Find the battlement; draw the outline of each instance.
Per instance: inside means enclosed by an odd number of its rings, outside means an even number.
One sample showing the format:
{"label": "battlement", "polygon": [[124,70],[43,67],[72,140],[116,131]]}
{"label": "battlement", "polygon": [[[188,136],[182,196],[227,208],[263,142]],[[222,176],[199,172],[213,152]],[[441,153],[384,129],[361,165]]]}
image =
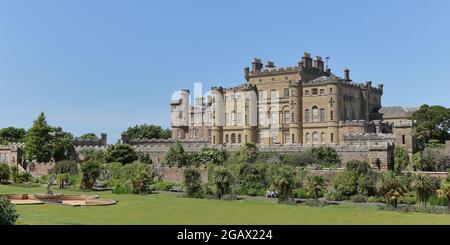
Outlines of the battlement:
{"label": "battlement", "polygon": [[79,137],[74,138],[73,143],[73,144],[75,147],[84,146],[107,146],[107,135],[106,133],[102,133],[101,136],[101,138],[87,139],[83,139]]}

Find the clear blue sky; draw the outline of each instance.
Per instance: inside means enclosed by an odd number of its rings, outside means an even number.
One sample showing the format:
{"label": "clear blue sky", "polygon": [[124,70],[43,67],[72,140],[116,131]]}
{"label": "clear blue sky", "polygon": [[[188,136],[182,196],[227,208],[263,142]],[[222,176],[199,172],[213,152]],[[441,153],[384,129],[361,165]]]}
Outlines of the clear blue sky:
{"label": "clear blue sky", "polygon": [[206,89],[212,85],[231,86],[244,82],[243,68],[249,65],[254,57],[273,60],[277,66],[295,65],[305,51],[325,57],[330,56],[330,67],[335,74],[342,76],[342,69],[350,67],[352,79],[358,82],[372,81],[385,84],[384,105],[418,106],[424,103],[450,106],[450,1],[265,1],[173,1],[53,0],[0,0],[0,127],[12,126],[29,128],[40,111],[45,111],[50,124],[60,126],[76,135],[88,132],[107,132],[111,143],[129,126],[146,123],[170,126],[169,101],[173,92],[181,88],[193,89],[193,81],[204,82]]}

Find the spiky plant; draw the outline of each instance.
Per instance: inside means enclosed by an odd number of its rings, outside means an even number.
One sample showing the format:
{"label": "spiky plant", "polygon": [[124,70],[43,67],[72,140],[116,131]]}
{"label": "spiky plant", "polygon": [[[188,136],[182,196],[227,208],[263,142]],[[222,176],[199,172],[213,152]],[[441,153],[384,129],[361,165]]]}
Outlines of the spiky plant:
{"label": "spiky plant", "polygon": [[414,180],[411,184],[412,190],[413,188],[416,192],[418,201],[421,205],[425,206],[428,198],[435,189],[433,182],[430,176],[426,175],[417,175]]}

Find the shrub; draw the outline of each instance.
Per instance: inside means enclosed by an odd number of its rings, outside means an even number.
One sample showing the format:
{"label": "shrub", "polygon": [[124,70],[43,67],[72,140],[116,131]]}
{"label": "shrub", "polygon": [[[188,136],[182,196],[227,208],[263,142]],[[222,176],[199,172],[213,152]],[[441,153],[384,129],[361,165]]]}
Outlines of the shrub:
{"label": "shrub", "polygon": [[18,168],[15,166],[14,166],[10,168],[11,174],[11,176],[13,180],[13,182],[17,184],[26,182],[30,182],[30,181],[32,178],[31,174],[27,172],[19,172]]}
{"label": "shrub", "polygon": [[[436,192],[439,198],[445,198],[447,202],[447,207],[449,211],[450,209],[450,181],[447,179],[448,180],[443,183],[442,182],[440,189],[439,188]],[[448,178],[450,178],[449,176]]]}
{"label": "shrub", "polygon": [[59,174],[72,174],[70,175],[78,174],[78,166],[76,162],[72,161],[59,161],[58,163],[57,161],[51,170],[51,173],[58,175]]}
{"label": "shrub", "polygon": [[227,167],[232,173],[235,179],[237,180],[236,183],[241,189],[241,194],[254,195],[263,195],[266,189],[270,186],[269,172],[270,164],[262,163],[257,163],[251,164],[247,163],[243,163],[232,166],[230,165]]}
{"label": "shrub", "polygon": [[380,195],[384,195],[388,203],[395,208],[397,207],[398,199],[405,194],[406,190],[405,189],[401,184],[398,178],[393,171],[389,171],[384,173],[383,173],[378,180],[376,186],[377,191]]}
{"label": "shrub", "polygon": [[85,149],[81,151],[79,155],[80,155],[80,159],[84,161],[95,161],[103,163],[106,162],[105,157],[106,157],[105,154],[106,154],[104,150],[92,149]]}
{"label": "shrub", "polygon": [[433,183],[433,181],[430,176],[426,175],[417,175],[412,183],[412,187],[416,192],[417,198],[420,204],[422,205],[426,205],[426,202],[428,198],[434,191],[435,187]]}
{"label": "shrub", "polygon": [[170,190],[174,185],[174,183],[163,181],[158,181],[153,184],[154,189],[160,191],[170,191]]}
{"label": "shrub", "polygon": [[415,192],[409,192],[402,196],[400,197],[398,202],[401,204],[413,205],[417,203],[417,197]]}
{"label": "shrub", "polygon": [[295,188],[292,192],[292,196],[295,198],[306,199],[312,198],[311,197],[310,193],[307,190],[300,188],[296,189]]}
{"label": "shrub", "polygon": [[396,145],[394,149],[394,167],[395,171],[400,172],[403,170],[407,169],[408,166],[410,162],[409,156],[406,148],[398,145]]}
{"label": "shrub", "polygon": [[339,192],[332,188],[326,192],[325,195],[324,194],[326,200],[333,201],[341,201],[349,198],[345,196],[344,196]]}
{"label": "shrub", "polygon": [[312,153],[317,164],[321,166],[331,167],[334,166],[339,166],[341,162],[339,155],[336,150],[330,147],[326,146],[319,146],[321,147],[312,148]]}
{"label": "shrub", "polygon": [[118,144],[114,145],[111,145],[107,147],[105,159],[107,163],[115,162],[119,162],[123,164],[128,164],[138,160],[138,156],[133,147],[129,145],[125,144]]}
{"label": "shrub", "polygon": [[313,164],[317,161],[316,160],[313,153],[311,149],[308,149],[297,153],[283,154],[281,157],[283,163],[295,166],[305,166]]}
{"label": "shrub", "polygon": [[46,184],[48,183],[49,175],[43,175],[39,177],[39,183],[42,184]]}
{"label": "shrub", "polygon": [[187,194],[190,197],[200,197],[202,189],[201,188],[202,186],[200,172],[196,169],[192,168],[188,168],[186,169],[185,169],[183,174],[184,176],[184,185],[186,186]]}
{"label": "shrub", "polygon": [[367,201],[367,196],[361,194],[357,194],[352,196],[351,196],[350,200],[353,202],[358,203],[366,203]]}
{"label": "shrub", "polygon": [[277,196],[279,204],[280,203],[284,203],[289,202],[292,197],[292,192],[294,185],[294,178],[293,169],[290,167],[285,166],[281,166],[271,170],[273,171],[272,175],[274,176],[273,179],[272,184],[277,192]]}
{"label": "shrub", "polygon": [[384,203],[385,201],[385,199],[383,197],[379,196],[369,196],[367,200],[368,202],[373,203]]}
{"label": "shrub", "polygon": [[131,194],[132,192],[132,185],[131,180],[114,179],[110,184],[113,188],[112,194]]}
{"label": "shrub", "polygon": [[221,199],[224,195],[232,193],[231,192],[231,186],[233,182],[233,177],[230,172],[226,168],[222,167],[216,167],[215,171],[214,172],[214,181],[216,188],[216,194],[219,199]]}
{"label": "shrub", "polygon": [[439,206],[447,206],[448,204],[448,202],[446,198],[445,197],[441,197],[435,193],[433,193],[428,197],[427,201],[430,205]]}
{"label": "shrub", "polygon": [[308,206],[317,207],[324,207],[329,205],[329,203],[325,201],[312,199],[307,199],[309,200],[306,200],[304,204]]}
{"label": "shrub", "polygon": [[351,196],[357,193],[357,176],[353,173],[349,171],[344,171],[337,173],[337,175],[332,179],[332,183],[333,189],[337,192],[342,196]]}
{"label": "shrub", "polygon": [[0,183],[7,182],[9,180],[10,174],[10,170],[7,164],[0,163]]}
{"label": "shrub", "polygon": [[94,185],[97,178],[99,177],[100,173],[100,164],[97,162],[93,161],[89,161],[82,164],[80,169],[81,175],[80,188],[83,189],[92,189],[93,185]]}
{"label": "shrub", "polygon": [[134,173],[131,180],[132,186],[132,192],[135,194],[143,194],[151,192],[150,188],[149,187],[153,180],[153,177],[151,176],[151,172],[149,168],[143,168],[145,169],[140,169],[139,171]]}
{"label": "shrub", "polygon": [[61,173],[56,176],[56,181],[58,185],[59,188],[64,188],[65,186],[69,181],[69,175],[66,173]]}
{"label": "shrub", "polygon": [[177,166],[179,167],[184,166],[188,164],[187,160],[187,155],[184,150],[184,149],[179,141],[178,140],[173,144],[172,144],[166,154],[164,159],[164,163],[170,166]]}
{"label": "shrub", "polygon": [[307,177],[307,182],[306,186],[308,190],[314,194],[314,199],[317,201],[319,197],[319,192],[323,191],[323,190],[325,187],[325,180],[323,176],[311,175]]}
{"label": "shrub", "polygon": [[0,225],[14,225],[18,217],[15,207],[5,196],[0,196]]}

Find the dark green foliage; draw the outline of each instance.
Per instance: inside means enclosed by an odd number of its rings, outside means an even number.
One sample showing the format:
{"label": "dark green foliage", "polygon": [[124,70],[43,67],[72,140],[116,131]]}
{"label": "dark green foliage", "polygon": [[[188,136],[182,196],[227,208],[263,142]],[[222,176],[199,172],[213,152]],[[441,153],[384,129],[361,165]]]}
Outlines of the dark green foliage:
{"label": "dark green foliage", "polygon": [[324,196],[325,196],[326,200],[333,201],[339,201],[347,199],[349,197],[344,196],[339,192],[332,188],[326,192]]}
{"label": "dark green foliage", "polygon": [[107,173],[105,179],[107,185],[113,188],[115,194],[143,194],[151,192],[150,186],[153,182],[155,175],[148,164],[136,162],[124,165],[121,163],[118,162],[114,163],[110,163],[106,165],[106,169]]}
{"label": "dark green foliage", "polygon": [[5,144],[16,142],[23,142],[25,139],[26,133],[25,129],[19,128],[10,127],[6,128],[0,129],[0,145]]}
{"label": "dark green foliage", "polygon": [[77,156],[76,153],[75,149],[73,145],[73,138],[72,134],[64,132],[63,133],[61,128],[57,128],[53,130],[52,131],[54,135],[52,138],[53,148],[52,146],[53,154],[53,158],[56,162],[64,160],[75,160]]}
{"label": "dark green foliage", "polygon": [[218,166],[214,168],[212,177],[216,188],[216,194],[217,198],[221,199],[223,196],[231,193],[231,185],[233,184],[234,180],[232,175],[230,171],[222,166]]}
{"label": "dark green foliage", "polygon": [[321,166],[331,167],[334,166],[340,166],[341,161],[339,156],[337,152],[333,148],[326,146],[319,146],[321,147],[312,148],[312,153],[317,164]]}
{"label": "dark green foliage", "polygon": [[367,201],[367,196],[361,194],[357,194],[352,196],[351,196],[350,200],[353,202],[358,203],[366,203]]}
{"label": "dark green foliage", "polygon": [[332,181],[332,185],[334,190],[339,193],[339,196],[345,197],[349,197],[358,194],[367,195],[365,196],[371,195],[375,193],[376,173],[372,171],[368,162],[362,161],[353,160],[348,162],[347,162],[345,170],[339,173],[334,177]]}
{"label": "dark green foliage", "polygon": [[38,162],[49,162],[52,157],[52,138],[50,134],[51,130],[47,123],[45,115],[42,111],[38,117],[33,123],[33,125],[28,132],[25,141],[25,158],[30,162],[34,160]]}
{"label": "dark green foliage", "polygon": [[19,215],[17,213],[15,207],[15,205],[10,202],[5,196],[0,196],[0,225],[14,225]]}
{"label": "dark green foliage", "polygon": [[135,194],[145,194],[151,192],[150,188],[149,188],[153,181],[153,177],[150,169],[147,164],[146,167],[143,167],[137,171],[133,174],[131,179],[132,185],[132,192]]}
{"label": "dark green foliage", "polygon": [[188,168],[186,169],[185,169],[183,174],[184,176],[184,185],[185,185],[188,197],[201,197],[202,187],[200,172],[197,169],[193,168]]}
{"label": "dark green foliage", "polygon": [[7,164],[0,163],[0,183],[3,183],[8,181],[10,176],[10,170]]}
{"label": "dark green foliage", "polygon": [[416,125],[414,131],[414,133],[418,140],[423,143],[427,143],[430,139],[434,139],[438,140],[443,144],[446,139],[450,139],[449,129],[450,127],[450,109],[440,106],[430,106],[425,104],[420,107],[420,109],[414,112],[412,116],[412,120],[414,120]]}
{"label": "dark green foliage", "polygon": [[263,195],[271,183],[269,176],[270,166],[269,164],[261,163],[249,164],[240,164],[236,166],[235,173],[234,175],[238,185],[241,187],[241,192],[240,194],[253,196],[258,195]]}
{"label": "dark green foliage", "polygon": [[158,191],[169,191],[175,184],[170,182],[162,181],[160,180],[153,184],[154,189]]}
{"label": "dark green foliage", "polygon": [[282,203],[286,203],[290,201],[292,197],[292,191],[294,187],[295,183],[294,182],[294,170],[292,167],[286,166],[278,166],[271,169],[271,173],[270,176],[272,176],[272,185],[277,193],[277,197],[279,202]]}
{"label": "dark green foliage", "polygon": [[384,195],[387,203],[396,208],[398,203],[399,198],[405,194],[406,192],[405,188],[401,185],[401,183],[395,173],[396,172],[390,171],[388,171],[384,173],[378,178],[376,185],[376,189],[379,195]]}
{"label": "dark green foliage", "polygon": [[63,174],[67,173],[73,175],[78,174],[78,165],[76,162],[72,161],[58,161],[60,162],[56,162],[51,171],[52,173],[57,174]]}
{"label": "dark green foliage", "polygon": [[394,167],[395,171],[400,172],[403,170],[406,170],[410,162],[409,156],[407,151],[406,148],[398,145],[396,145],[394,149]]}
{"label": "dark green foliage", "polygon": [[56,181],[58,185],[59,188],[65,188],[66,185],[69,181],[69,175],[65,173],[61,173],[56,175]]}
{"label": "dark green foliage", "polygon": [[445,171],[450,168],[450,158],[447,154],[445,145],[433,143],[434,144],[427,144],[425,148],[422,152],[418,152],[413,155],[413,160],[414,168],[418,170],[427,171]]}
{"label": "dark green foliage", "polygon": [[184,166],[188,164],[188,159],[187,155],[184,150],[184,149],[179,141],[178,140],[173,144],[171,145],[165,156],[165,164],[171,166],[175,166],[179,167]]}
{"label": "dark green foliage", "polygon": [[149,164],[153,164],[153,162],[149,154],[141,152],[139,152],[137,154],[138,156],[138,160],[139,162]]}
{"label": "dark green foliage", "polygon": [[80,138],[86,140],[94,140],[98,139],[98,138],[95,133],[88,133],[81,135]]}
{"label": "dark green foliage", "polygon": [[21,183],[30,182],[30,181],[32,177],[30,173],[26,172],[19,172],[18,168],[15,166],[14,166],[10,168],[11,177],[14,183],[18,184]]}
{"label": "dark green foliage", "polygon": [[412,189],[416,191],[417,198],[420,204],[422,205],[426,205],[426,202],[429,196],[433,193],[436,188],[431,177],[427,175],[417,175],[412,183]]}
{"label": "dark green foliage", "polygon": [[142,125],[137,125],[133,127],[129,127],[125,132],[122,133],[123,138],[124,136],[130,139],[166,139],[171,138],[171,130],[169,129],[163,129],[159,126],[155,125],[150,125],[144,124]]}
{"label": "dark green foliage", "polygon": [[321,176],[313,175],[309,175],[307,178],[306,185],[307,189],[314,194],[314,199],[317,201],[319,197],[319,192],[323,191],[325,188],[325,179]]}
{"label": "dark green foliage", "polygon": [[312,150],[311,149],[307,149],[298,153],[293,153],[285,154],[281,155],[282,161],[285,164],[287,164],[295,166],[306,166],[310,165],[315,164],[316,160]]}
{"label": "dark green foliage", "polygon": [[244,147],[242,147],[240,151],[235,153],[231,155],[227,162],[231,164],[240,163],[254,163],[256,160],[258,155],[256,145],[253,143],[245,143]]}
{"label": "dark green foliage", "polygon": [[133,147],[129,145],[125,144],[118,144],[114,145],[109,145],[106,151],[106,155],[105,159],[107,163],[115,162],[119,162],[123,164],[128,164],[133,162],[137,160],[138,156]]}
{"label": "dark green foliage", "polygon": [[80,189],[86,189],[84,190],[92,189],[92,188],[100,174],[100,165],[98,162],[92,161],[87,161],[89,162],[84,162],[81,166],[80,170],[81,174]]}
{"label": "dark green foliage", "polygon": [[105,160],[106,156],[106,152],[104,150],[90,149],[85,149],[83,150],[82,150],[80,155],[82,155],[83,159],[81,160],[86,161],[95,161],[103,163],[107,161]]}

